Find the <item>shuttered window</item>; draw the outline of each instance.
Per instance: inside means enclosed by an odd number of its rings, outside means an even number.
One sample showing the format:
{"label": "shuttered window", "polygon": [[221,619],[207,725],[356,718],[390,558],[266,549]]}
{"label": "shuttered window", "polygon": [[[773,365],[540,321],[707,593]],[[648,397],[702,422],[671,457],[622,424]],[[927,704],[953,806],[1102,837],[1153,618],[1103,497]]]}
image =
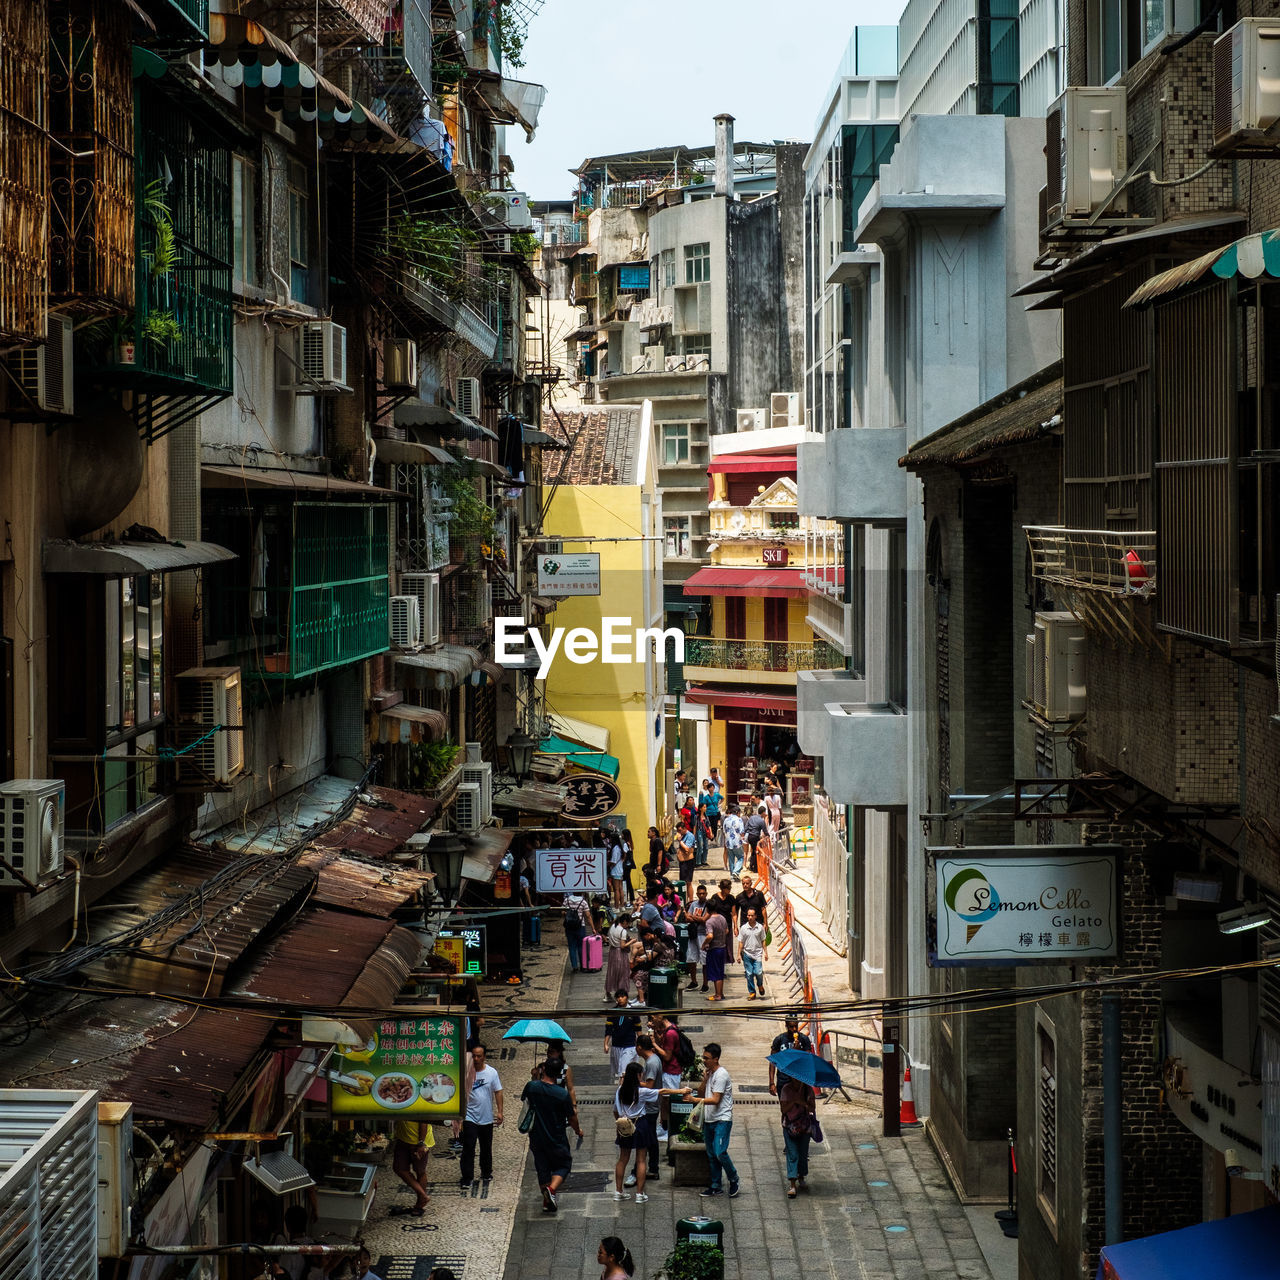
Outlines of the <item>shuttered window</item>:
{"label": "shuttered window", "polygon": [[1052,1025],[1038,1012],[1036,1024],[1037,1054],[1036,1148],[1035,1155],[1037,1200],[1048,1221],[1056,1226],[1057,1157],[1058,1121],[1056,1039]]}

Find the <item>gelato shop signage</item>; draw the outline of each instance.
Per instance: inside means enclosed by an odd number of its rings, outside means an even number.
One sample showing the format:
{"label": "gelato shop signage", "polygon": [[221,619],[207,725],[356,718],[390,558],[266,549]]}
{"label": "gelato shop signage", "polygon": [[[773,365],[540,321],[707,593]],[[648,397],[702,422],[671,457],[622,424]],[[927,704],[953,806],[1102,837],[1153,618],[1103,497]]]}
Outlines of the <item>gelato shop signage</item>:
{"label": "gelato shop signage", "polygon": [[426,1018],[389,1018],[378,1021],[377,1030],[362,1047],[343,1049],[337,1074],[330,1073],[331,1112],[336,1116],[376,1116],[439,1120],[459,1117],[462,1103],[461,1072],[463,1041],[461,1019],[449,1017]]}
{"label": "gelato shop signage", "polygon": [[930,848],[936,878],[936,962],[941,965],[1017,961],[1043,963],[1117,954],[1117,866],[1114,851],[1097,847],[1074,846]]}

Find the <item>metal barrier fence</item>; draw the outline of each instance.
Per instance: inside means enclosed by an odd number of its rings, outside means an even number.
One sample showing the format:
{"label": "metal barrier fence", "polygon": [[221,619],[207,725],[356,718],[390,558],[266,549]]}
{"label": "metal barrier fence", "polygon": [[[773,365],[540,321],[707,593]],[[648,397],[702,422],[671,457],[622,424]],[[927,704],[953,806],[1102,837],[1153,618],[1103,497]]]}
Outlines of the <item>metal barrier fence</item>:
{"label": "metal barrier fence", "polygon": [[816,901],[828,931],[847,951],[847,889],[846,882],[848,853],[841,833],[831,818],[826,797],[815,798],[813,823],[815,840],[814,885]]}

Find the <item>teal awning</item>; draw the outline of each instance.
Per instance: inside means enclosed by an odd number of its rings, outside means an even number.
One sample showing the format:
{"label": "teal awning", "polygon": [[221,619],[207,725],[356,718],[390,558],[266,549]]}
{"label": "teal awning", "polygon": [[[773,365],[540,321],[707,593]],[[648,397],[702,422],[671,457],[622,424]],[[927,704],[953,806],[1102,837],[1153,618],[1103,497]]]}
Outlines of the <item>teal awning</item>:
{"label": "teal awning", "polygon": [[1280,229],[1273,229],[1240,238],[1224,248],[1216,248],[1198,258],[1160,273],[1140,286],[1125,302],[1125,307],[1139,307],[1163,300],[1212,276],[1224,280],[1240,277],[1250,280],[1265,278],[1280,280]]}
{"label": "teal awning", "polygon": [[616,780],[620,773],[620,762],[618,758],[607,753],[585,750],[578,744],[570,742],[553,734],[545,737],[539,745],[538,750],[550,754],[563,755],[567,763],[606,774],[609,778]]}

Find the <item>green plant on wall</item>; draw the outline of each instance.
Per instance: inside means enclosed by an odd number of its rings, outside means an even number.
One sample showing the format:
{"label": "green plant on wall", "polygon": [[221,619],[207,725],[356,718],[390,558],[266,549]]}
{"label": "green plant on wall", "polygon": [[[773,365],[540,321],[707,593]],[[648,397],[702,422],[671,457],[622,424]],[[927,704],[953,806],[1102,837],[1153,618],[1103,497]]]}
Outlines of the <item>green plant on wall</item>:
{"label": "green plant on wall", "polygon": [[148,313],[141,326],[141,337],[158,346],[165,346],[173,342],[181,341],[183,333],[171,310]]}
{"label": "green plant on wall", "polygon": [[450,298],[462,298],[467,290],[467,274],[465,270],[468,250],[477,240],[475,232],[448,222],[432,220],[403,213],[389,228],[387,240],[388,253],[407,262],[412,268]]}
{"label": "green plant on wall", "polygon": [[724,1280],[724,1254],[722,1250],[713,1246],[681,1241],[667,1256],[660,1271],[655,1275],[655,1280]]}
{"label": "green plant on wall", "polygon": [[530,232],[516,232],[511,235],[511,247],[513,252],[521,255],[527,260],[532,258],[538,246],[537,236]]}
{"label": "green plant on wall", "polygon": [[450,469],[443,482],[447,498],[452,500],[452,519],[449,523],[451,540],[466,537],[492,538],[495,527],[495,514],[477,495],[473,481],[464,471]]}
{"label": "green plant on wall", "polygon": [[442,742],[425,742],[411,745],[409,755],[409,785],[414,788],[427,789],[437,786],[451,771],[461,749],[458,745],[446,740]]}

